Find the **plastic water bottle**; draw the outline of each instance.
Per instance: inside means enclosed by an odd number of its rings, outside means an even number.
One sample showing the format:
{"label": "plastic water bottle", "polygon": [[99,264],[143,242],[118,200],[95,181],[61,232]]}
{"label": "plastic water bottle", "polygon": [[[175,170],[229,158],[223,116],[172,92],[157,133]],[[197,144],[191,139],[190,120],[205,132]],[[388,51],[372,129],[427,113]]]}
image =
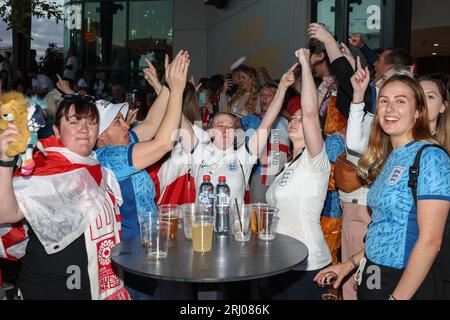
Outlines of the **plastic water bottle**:
{"label": "plastic water bottle", "polygon": [[210,180],[211,179],[209,175],[204,175],[203,177],[203,181],[199,188],[198,195],[198,203],[203,209],[204,207],[204,213],[210,215],[214,217],[214,202],[215,198],[214,187]]}
{"label": "plastic water bottle", "polygon": [[229,231],[230,223],[229,225],[230,215],[230,189],[226,182],[226,177],[220,175],[219,182],[216,187],[216,196],[215,201],[216,201],[214,230],[218,236],[229,236]]}

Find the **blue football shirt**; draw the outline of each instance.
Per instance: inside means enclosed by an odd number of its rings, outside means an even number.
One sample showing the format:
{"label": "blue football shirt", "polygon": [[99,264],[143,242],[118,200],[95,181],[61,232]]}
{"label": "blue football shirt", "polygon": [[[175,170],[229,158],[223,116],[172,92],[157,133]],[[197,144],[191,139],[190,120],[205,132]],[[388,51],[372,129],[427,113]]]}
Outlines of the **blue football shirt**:
{"label": "blue football shirt", "polygon": [[131,140],[129,145],[125,146],[108,146],[96,149],[97,158],[101,166],[111,169],[115,174],[120,186],[124,202],[120,208],[122,231],[122,239],[125,240],[134,237],[139,236],[139,224],[137,214],[143,212],[156,212],[157,208],[154,202],[155,192],[155,186],[149,174],[144,170],[139,171],[133,166],[132,155],[134,145],[138,142],[138,138],[132,129],[130,135]]}
{"label": "blue football shirt", "polygon": [[[426,142],[410,142],[410,143],[393,151],[388,158],[381,172],[370,189],[368,196],[368,205],[372,210],[372,222],[369,226],[365,247],[367,257],[375,263],[394,268],[401,269],[406,267],[411,252],[418,238],[419,233],[416,208],[411,190],[408,186],[409,174],[409,168],[413,163],[419,149],[423,146]],[[426,148],[423,153],[421,159],[417,192],[418,200],[428,200],[433,199],[450,201],[450,159],[442,150],[435,148]],[[433,214],[432,211],[426,214]]]}
{"label": "blue football shirt", "polygon": [[[331,164],[335,165],[338,157],[344,152],[346,151],[345,146],[345,140],[340,134],[334,134],[327,137],[325,141],[325,149]],[[328,190],[326,199],[324,204],[324,208],[322,212],[322,215],[333,218],[337,218],[342,216],[342,210],[340,204],[339,193],[337,189],[333,190]]]}

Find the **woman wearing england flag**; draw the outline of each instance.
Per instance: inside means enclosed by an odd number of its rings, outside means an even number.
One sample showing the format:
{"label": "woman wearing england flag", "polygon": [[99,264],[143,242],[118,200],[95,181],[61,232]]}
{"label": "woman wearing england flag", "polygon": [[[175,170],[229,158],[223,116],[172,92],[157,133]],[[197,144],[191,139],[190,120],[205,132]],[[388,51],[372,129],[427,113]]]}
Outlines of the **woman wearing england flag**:
{"label": "woman wearing england flag", "polygon": [[[99,127],[99,116],[96,106],[85,98],[75,97],[71,100],[63,100],[59,106],[55,117],[54,136],[41,141],[46,154],[38,153],[34,154],[35,170],[32,177],[26,178],[13,174],[13,160],[5,154],[9,144],[14,141],[19,132],[14,125],[0,133],[0,218],[0,224],[12,224],[23,221],[28,233],[28,241],[14,247],[14,255],[17,259],[22,256],[22,267],[18,285],[21,294],[24,299],[103,299],[129,299],[129,296],[112,265],[110,256],[112,247],[120,241],[120,218],[118,208],[122,201],[119,186],[113,174],[101,168],[92,152],[97,139]],[[4,248],[3,253],[8,252],[0,238],[0,247]]]}

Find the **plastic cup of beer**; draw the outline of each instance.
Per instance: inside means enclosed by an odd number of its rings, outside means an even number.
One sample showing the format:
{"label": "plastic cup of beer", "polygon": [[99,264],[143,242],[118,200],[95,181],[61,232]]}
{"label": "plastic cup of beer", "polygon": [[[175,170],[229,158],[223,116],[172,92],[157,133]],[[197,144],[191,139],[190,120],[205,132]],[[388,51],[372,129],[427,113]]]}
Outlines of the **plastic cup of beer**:
{"label": "plastic cup of beer", "polygon": [[171,240],[175,238],[178,232],[179,226],[179,212],[178,205],[168,204],[166,205],[162,205],[158,206],[159,215],[161,220],[170,223],[170,230],[169,237]]}
{"label": "plastic cup of beer", "polygon": [[266,203],[254,203],[250,205],[252,206],[251,227],[252,233],[257,234],[259,233],[259,225],[258,227],[259,221],[258,219],[260,215],[261,217],[261,212],[263,212],[267,211],[270,206]]}
{"label": "plastic cup of beer", "polygon": [[234,240],[244,242],[250,241],[252,232],[251,227],[252,218],[253,212],[253,205],[238,204],[238,207],[234,204],[232,208],[232,228],[231,228]]}
{"label": "plastic cup of beer", "polygon": [[212,246],[213,234],[214,226],[213,217],[209,215],[198,215],[193,217],[192,222],[192,231],[193,251],[195,252],[206,253],[211,251]]}
{"label": "plastic cup of beer", "polygon": [[149,234],[151,239],[150,244],[148,248],[146,248],[147,258],[150,260],[155,261],[167,258],[168,252],[168,246],[170,230],[170,223],[166,221],[156,220],[152,220],[149,224]]}
{"label": "plastic cup of beer", "polygon": [[143,213],[138,213],[138,219],[140,231],[140,236],[141,244],[145,247],[150,247],[151,239],[149,232],[149,230],[150,224],[152,220],[154,221],[158,220],[158,215],[154,212],[141,212]]}
{"label": "plastic cup of beer", "polygon": [[195,216],[202,215],[204,208],[204,207],[194,203],[189,204],[180,205],[179,207],[179,211],[182,218],[182,222],[184,234],[186,240],[192,240],[192,221]]}
{"label": "plastic cup of beer", "polygon": [[269,206],[265,210],[261,211],[258,217],[258,236],[260,240],[267,241],[275,240],[276,230],[279,219],[278,215],[279,209]]}

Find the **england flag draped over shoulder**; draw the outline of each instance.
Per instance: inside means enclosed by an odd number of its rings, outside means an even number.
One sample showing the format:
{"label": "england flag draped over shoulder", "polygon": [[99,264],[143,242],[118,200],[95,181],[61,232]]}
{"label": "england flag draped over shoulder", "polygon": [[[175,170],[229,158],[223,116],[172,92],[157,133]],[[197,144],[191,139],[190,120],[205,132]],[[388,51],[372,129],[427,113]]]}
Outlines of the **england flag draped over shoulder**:
{"label": "england flag draped over shoulder", "polygon": [[176,143],[170,155],[162,159],[158,162],[147,169],[155,185],[156,194],[155,197],[155,202],[157,205],[164,204],[175,204],[196,203],[196,188],[192,168],[191,157],[184,152],[180,143]]}
{"label": "england flag draped over shoulder", "polygon": [[21,222],[12,225],[10,224],[4,224],[0,225],[0,259],[5,259],[14,261],[20,259],[24,255],[27,242],[27,233],[28,229],[26,225]]}
{"label": "england flag draped over shoulder", "polygon": [[101,168],[93,153],[88,157],[82,157],[63,147],[53,135],[51,138],[40,140],[47,155],[40,153],[34,154],[35,170],[31,177],[23,177],[17,171],[13,180],[14,191],[19,207],[25,218],[22,222],[12,225],[0,225],[0,258],[16,260],[21,258],[25,253],[27,242],[27,225],[29,224],[48,255],[62,251],[75,240],[84,234],[86,250],[88,257],[88,271],[91,288],[91,295],[94,300],[113,299],[130,299],[129,295],[111,262],[111,250],[120,240],[120,216],[118,208],[122,202],[120,188],[113,173],[106,169]]}

